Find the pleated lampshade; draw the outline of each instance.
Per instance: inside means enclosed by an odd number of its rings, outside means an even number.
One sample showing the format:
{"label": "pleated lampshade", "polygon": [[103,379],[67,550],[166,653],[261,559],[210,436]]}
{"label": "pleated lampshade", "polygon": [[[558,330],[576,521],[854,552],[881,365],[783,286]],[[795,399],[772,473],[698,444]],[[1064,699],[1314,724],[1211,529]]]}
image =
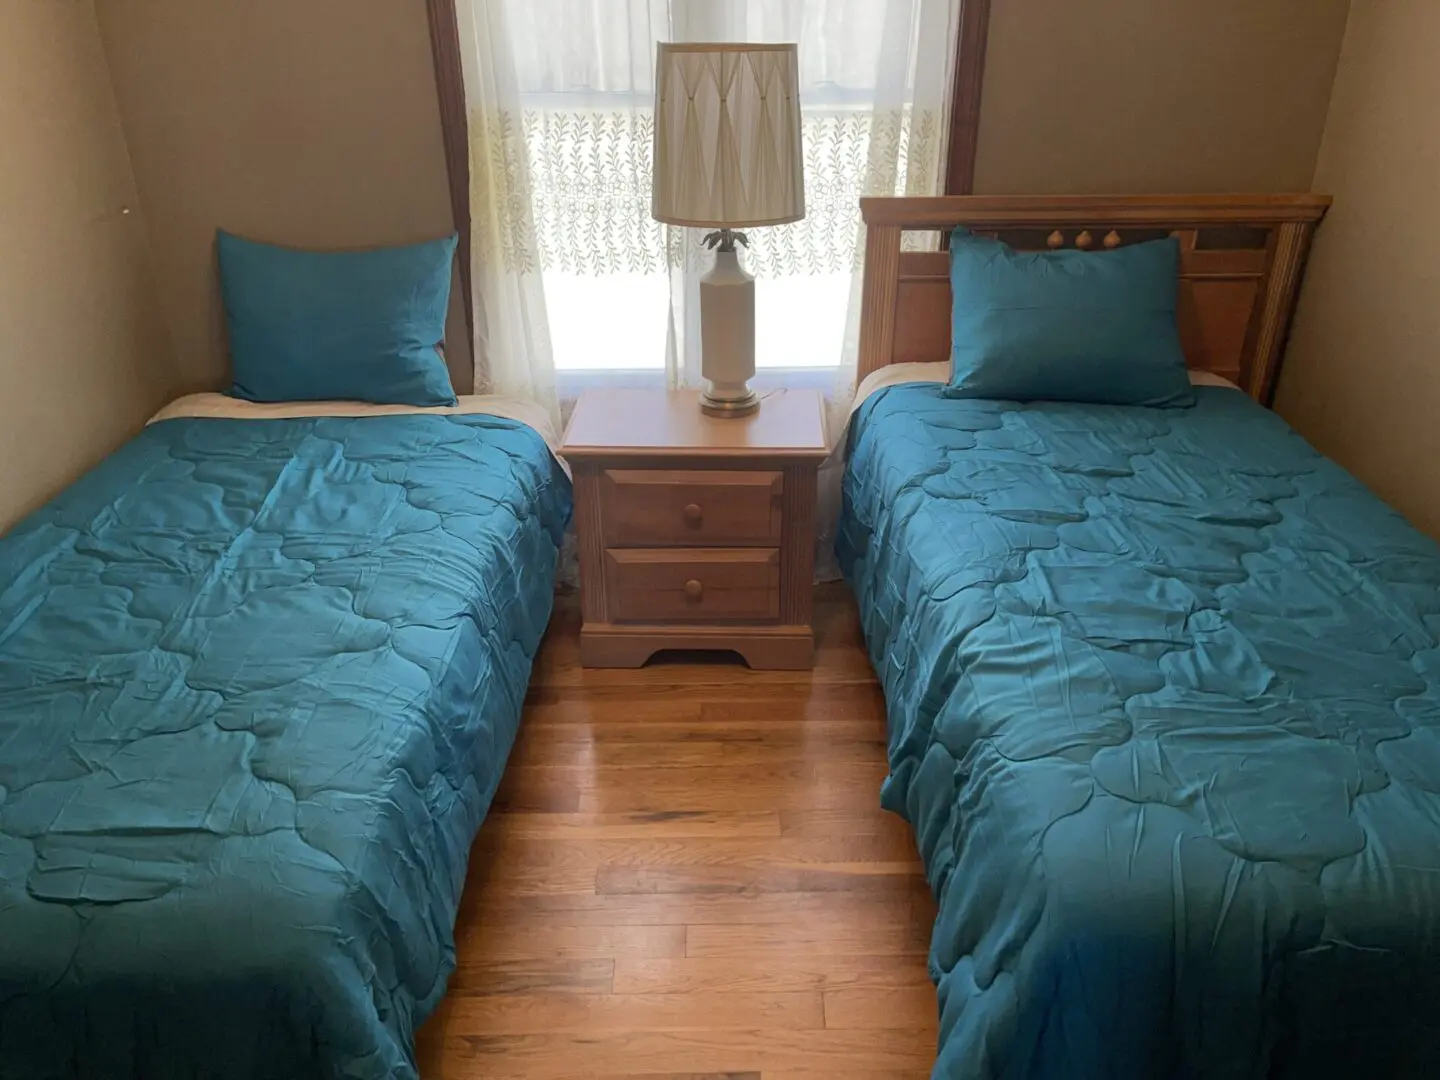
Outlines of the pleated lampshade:
{"label": "pleated lampshade", "polygon": [[655,109],[652,217],[664,223],[696,227],[735,228],[783,224],[803,219],[805,212],[797,51],[794,44],[661,43],[658,48]]}

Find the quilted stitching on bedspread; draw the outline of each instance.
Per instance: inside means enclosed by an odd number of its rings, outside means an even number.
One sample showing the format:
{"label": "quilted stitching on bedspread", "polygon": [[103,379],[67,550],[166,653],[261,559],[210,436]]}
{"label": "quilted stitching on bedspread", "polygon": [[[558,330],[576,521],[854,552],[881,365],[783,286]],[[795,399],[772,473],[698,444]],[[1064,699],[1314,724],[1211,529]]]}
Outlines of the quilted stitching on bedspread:
{"label": "quilted stitching on bedspread", "polygon": [[569,511],[569,486],[539,437],[515,422],[482,416],[170,421],[153,426],[0,542],[0,1076],[413,1077],[410,1031],[438,1000],[453,962],[452,928],[470,841],[491,799],[515,732],[532,658],[549,615],[556,551]]}
{"label": "quilted stitching on bedspread", "polygon": [[889,697],[891,774],[883,801],[912,822],[940,909],[930,957],[942,1008],[938,1078],[1432,1076],[1440,1051],[1440,566],[1436,547],[1276,419],[1233,390],[1201,389],[1193,411],[943,400],[935,387],[904,386],[867,402],[853,437],[839,552],[861,603],[869,648]]}

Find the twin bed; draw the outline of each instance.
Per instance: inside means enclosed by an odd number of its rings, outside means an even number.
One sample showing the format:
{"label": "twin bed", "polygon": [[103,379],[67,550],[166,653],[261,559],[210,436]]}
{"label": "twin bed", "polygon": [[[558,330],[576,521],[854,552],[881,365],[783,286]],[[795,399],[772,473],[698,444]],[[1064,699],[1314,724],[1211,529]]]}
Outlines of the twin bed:
{"label": "twin bed", "polygon": [[413,1029],[441,998],[453,961],[453,926],[470,844],[491,801],[517,728],[531,663],[551,611],[556,556],[570,510],[569,481],[521,404],[477,397],[443,409],[256,405],[210,395],[174,405],[130,443],[0,542],[0,1076],[22,1078],[413,1078]]}
{"label": "twin bed", "polygon": [[[1325,206],[1320,199],[908,200],[870,202],[863,363],[873,373],[851,425],[839,554],[859,604],[870,653],[888,698],[890,775],[882,800],[912,824],[939,910],[929,957],[941,1008],[937,1080],[1434,1076],[1440,1052],[1440,568],[1435,546],[1265,409],[1309,231]],[[933,362],[948,351],[949,288],[943,254],[901,252],[900,230],[963,225],[1029,248],[1116,247],[1163,232],[1181,238],[1181,331],[1191,362],[1239,386],[1201,385],[1191,409],[945,398]]]}
{"label": "twin bed", "polygon": [[[1435,547],[1266,411],[1306,248],[1324,200],[1320,199],[872,199],[861,337],[866,389],[851,425],[839,550],[889,704],[890,775],[882,799],[911,822],[939,907],[930,956],[942,1023],[936,1078],[1430,1076],[1440,1048],[1440,568]],[[467,851],[499,781],[550,606],[556,555],[571,507],[568,479],[523,408],[483,398],[440,409],[248,405],[214,398],[184,402],[0,542],[0,1075],[22,1077],[414,1077],[412,1030],[443,994]],[[934,363],[948,352],[950,295],[944,253],[902,251],[902,232],[964,225],[1024,247],[1112,248],[1171,233],[1182,241],[1180,327],[1192,366],[1217,375],[1189,409],[947,399]]]}

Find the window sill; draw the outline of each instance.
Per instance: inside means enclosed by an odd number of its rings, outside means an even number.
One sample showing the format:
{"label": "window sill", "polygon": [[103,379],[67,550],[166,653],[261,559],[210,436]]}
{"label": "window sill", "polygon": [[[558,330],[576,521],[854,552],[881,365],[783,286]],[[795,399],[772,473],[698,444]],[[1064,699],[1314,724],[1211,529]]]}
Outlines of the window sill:
{"label": "window sill", "polygon": [[666,373],[662,368],[650,369],[561,370],[555,376],[558,395],[562,400],[575,399],[588,390],[604,388],[646,388],[663,387],[666,383]]}
{"label": "window sill", "polygon": [[[603,388],[652,388],[665,386],[668,380],[664,369],[649,369],[570,370],[556,372],[556,387],[561,399],[575,399],[588,390]],[[779,388],[812,389],[827,393],[834,388],[839,374],[839,367],[807,367],[803,368],[769,368],[759,370],[749,384],[758,390]]]}

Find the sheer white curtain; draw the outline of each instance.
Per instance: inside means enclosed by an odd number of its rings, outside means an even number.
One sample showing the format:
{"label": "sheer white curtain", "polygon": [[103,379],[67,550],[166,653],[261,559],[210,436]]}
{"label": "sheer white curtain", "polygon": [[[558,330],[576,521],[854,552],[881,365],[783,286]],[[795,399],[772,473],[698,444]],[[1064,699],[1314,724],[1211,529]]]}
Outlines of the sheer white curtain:
{"label": "sheer white curtain", "polygon": [[545,405],[558,429],[559,413],[549,315],[544,288],[526,143],[519,124],[522,113],[516,68],[510,57],[511,47],[505,5],[484,0],[461,0],[456,6],[470,140],[471,281],[475,327],[475,391],[511,394]]}
{"label": "sheer white curtain", "polygon": [[796,41],[799,47],[808,214],[793,226],[753,230],[746,263],[757,278],[757,384],[821,386],[841,411],[853,392],[862,251],[858,199],[865,194],[932,194],[941,190],[950,81],[961,0],[459,0],[460,22],[471,130],[477,385],[554,402],[593,384],[625,381],[675,385],[698,384],[698,279],[706,260],[695,231],[667,227],[649,219],[654,48],[658,40]]}

